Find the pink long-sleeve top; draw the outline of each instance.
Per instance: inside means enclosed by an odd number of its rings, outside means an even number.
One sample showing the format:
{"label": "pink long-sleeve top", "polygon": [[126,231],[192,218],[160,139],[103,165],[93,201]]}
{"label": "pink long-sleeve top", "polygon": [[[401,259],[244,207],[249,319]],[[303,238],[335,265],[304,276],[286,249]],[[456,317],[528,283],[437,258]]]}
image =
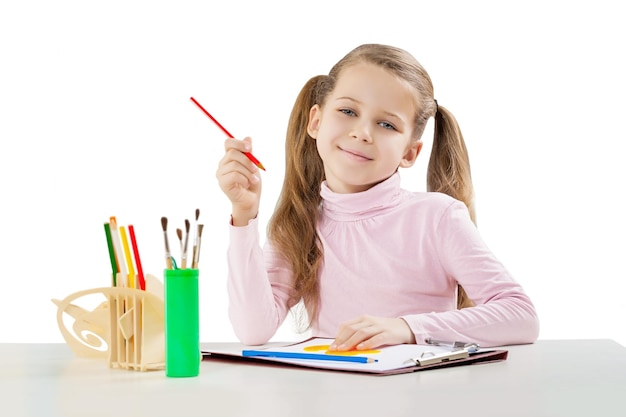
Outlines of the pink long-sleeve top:
{"label": "pink long-sleeve top", "polygon": [[[322,204],[318,232],[323,246],[324,260],[319,272],[320,296],[319,317],[312,325],[312,335],[334,338],[340,323],[364,315],[403,318],[411,328],[418,344],[430,337],[440,340],[477,342],[483,347],[534,342],[538,336],[539,322],[534,306],[519,284],[488,248],[471,220],[464,204],[444,194],[427,192],[411,192],[400,188],[400,177],[398,173],[363,193],[335,194],[324,183],[321,188]],[[245,227],[230,227],[230,246],[227,252],[229,275],[227,286],[229,295],[229,316],[236,335],[243,344],[264,344],[273,336],[288,314],[292,275],[290,267],[268,240],[261,248],[259,241],[258,219],[254,219]],[[476,306],[457,310],[456,305],[457,282],[461,284]]]}

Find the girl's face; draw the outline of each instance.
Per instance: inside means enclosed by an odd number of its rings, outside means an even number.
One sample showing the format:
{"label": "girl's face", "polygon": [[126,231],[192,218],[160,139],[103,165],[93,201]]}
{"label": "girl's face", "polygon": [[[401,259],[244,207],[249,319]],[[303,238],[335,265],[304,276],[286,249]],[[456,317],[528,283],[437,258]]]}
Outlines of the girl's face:
{"label": "girl's face", "polygon": [[323,162],[327,184],[330,189],[338,193],[354,193],[364,191],[386,179],[396,172],[398,167],[410,167],[414,162],[422,146],[421,141],[411,141],[414,117],[417,111],[412,87],[386,70],[372,64],[360,63],[344,69],[337,80],[334,91],[328,96],[323,108],[318,105],[313,106],[310,111],[308,130],[309,135],[316,140],[318,152]]}

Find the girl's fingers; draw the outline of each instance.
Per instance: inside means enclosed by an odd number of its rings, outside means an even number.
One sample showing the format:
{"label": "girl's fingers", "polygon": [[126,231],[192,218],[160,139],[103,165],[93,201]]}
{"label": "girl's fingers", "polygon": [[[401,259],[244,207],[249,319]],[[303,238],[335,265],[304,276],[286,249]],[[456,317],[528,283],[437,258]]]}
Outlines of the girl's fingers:
{"label": "girl's fingers", "polygon": [[231,160],[237,161],[250,171],[256,173],[259,168],[242,152],[248,152],[251,150],[250,139],[246,137],[243,141],[234,139],[227,139],[224,144],[225,150],[225,155],[220,163],[220,165],[228,163]]}
{"label": "girl's fingers", "polygon": [[340,326],[335,339],[330,348],[330,350],[348,350],[352,348],[369,336],[371,330],[367,330],[372,327],[372,322],[367,316],[362,317],[345,322]]}
{"label": "girl's fingers", "polygon": [[261,178],[259,174],[259,168],[243,153],[251,150],[251,139],[238,140],[229,138],[225,140],[224,145],[225,153],[218,165],[216,176],[221,189],[232,203],[231,222],[232,226],[240,226],[248,224],[249,220],[255,217],[258,212],[261,190]]}
{"label": "girl's fingers", "polygon": [[388,318],[376,317],[365,315],[353,320],[345,322],[340,326],[336,337],[329,350],[334,350],[369,349],[388,344],[415,343],[415,336],[406,321],[401,318]]}
{"label": "girl's fingers", "polygon": [[[240,186],[247,189],[256,184],[260,181],[256,170],[246,166],[248,164],[239,160],[237,156],[234,158],[225,158],[218,168],[216,175],[220,185],[225,192],[235,186]],[[248,159],[244,156],[245,159]]]}
{"label": "girl's fingers", "polygon": [[252,148],[251,138],[247,137],[242,140],[231,138],[227,138],[224,143],[225,152],[226,151],[233,149],[237,150],[241,152],[250,152]]}

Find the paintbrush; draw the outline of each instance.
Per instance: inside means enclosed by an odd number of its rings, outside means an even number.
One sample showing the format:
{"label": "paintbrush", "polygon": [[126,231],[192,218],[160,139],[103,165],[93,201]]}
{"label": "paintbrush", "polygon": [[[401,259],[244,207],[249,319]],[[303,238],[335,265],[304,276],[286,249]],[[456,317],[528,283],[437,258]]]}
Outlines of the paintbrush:
{"label": "paintbrush", "polygon": [[197,248],[198,240],[198,221],[200,212],[199,208],[195,210],[194,233],[194,238],[192,252],[192,269],[194,264],[195,266]]}
{"label": "paintbrush", "polygon": [[188,243],[189,237],[190,223],[188,219],[185,219],[185,237],[183,249],[181,259],[181,265],[182,269],[186,269],[187,261],[187,257]]}
{"label": "paintbrush", "polygon": [[163,231],[165,248],[165,252],[166,268],[169,269],[173,269],[171,252],[170,251],[167,233],[167,229],[168,221],[167,217],[162,217],[161,219],[161,223]]}
{"label": "paintbrush", "polygon": [[198,269],[200,251],[201,243],[201,238],[204,224],[198,224],[197,231],[198,229],[197,241],[197,245],[195,255],[192,264],[192,268],[194,269]]}
{"label": "paintbrush", "polygon": [[183,238],[182,229],[178,228],[177,227],[176,232],[179,242],[180,252],[181,259],[183,255]]}

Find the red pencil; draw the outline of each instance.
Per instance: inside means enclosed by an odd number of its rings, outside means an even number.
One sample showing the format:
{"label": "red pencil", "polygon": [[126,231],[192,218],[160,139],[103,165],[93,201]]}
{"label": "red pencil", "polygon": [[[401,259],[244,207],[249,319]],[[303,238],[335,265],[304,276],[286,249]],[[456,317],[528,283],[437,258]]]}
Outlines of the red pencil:
{"label": "red pencil", "polygon": [[137,269],[137,277],[140,289],[145,291],[145,281],[144,277],[141,263],[137,244],[133,226],[129,224],[128,229],[129,232],[134,255]]}
{"label": "red pencil", "polygon": [[[232,134],[231,134],[206,110],[192,97],[189,98],[212,120],[229,138],[234,138]],[[265,170],[264,166],[249,152],[243,152],[255,165],[264,170]]]}

